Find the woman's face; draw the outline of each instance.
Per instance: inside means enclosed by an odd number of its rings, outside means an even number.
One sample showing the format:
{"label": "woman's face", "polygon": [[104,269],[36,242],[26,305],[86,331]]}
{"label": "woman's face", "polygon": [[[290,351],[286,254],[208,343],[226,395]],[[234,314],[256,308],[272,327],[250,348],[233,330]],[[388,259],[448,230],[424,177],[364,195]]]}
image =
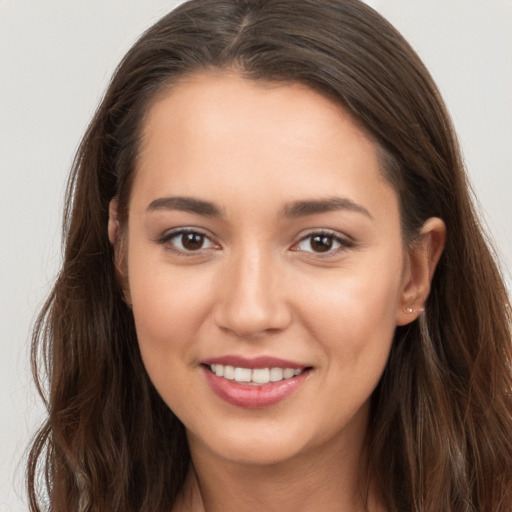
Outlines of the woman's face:
{"label": "woman's face", "polygon": [[184,79],[151,107],[145,126],[129,208],[127,239],[127,284],[143,360],[151,379],[163,399],[186,426],[192,453],[202,451],[230,461],[259,464],[288,460],[321,447],[341,451],[360,445],[367,426],[369,398],[384,370],[397,323],[405,323],[402,298],[410,276],[401,233],[397,195],[380,173],[376,147],[342,108],[319,94],[299,84],[280,85],[257,83],[230,74],[204,75]]}

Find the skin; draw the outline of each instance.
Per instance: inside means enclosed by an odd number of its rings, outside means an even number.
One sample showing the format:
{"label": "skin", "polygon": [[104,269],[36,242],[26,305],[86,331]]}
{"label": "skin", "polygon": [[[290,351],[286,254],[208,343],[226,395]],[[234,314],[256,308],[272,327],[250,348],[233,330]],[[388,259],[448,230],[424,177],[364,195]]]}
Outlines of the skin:
{"label": "skin", "polygon": [[[370,397],[386,364],[396,326],[414,321],[427,297],[431,278],[444,243],[444,224],[438,219],[428,219],[415,245],[405,246],[401,232],[397,194],[380,172],[376,145],[339,105],[302,85],[257,83],[231,73],[188,76],[153,103],[146,120],[129,207],[129,223],[123,231],[125,251],[118,260],[125,273],[126,301],[132,304],[142,357],[150,377],[163,399],[186,426],[193,464],[182,498],[173,510],[242,511],[352,511],[363,510],[366,479],[365,440]],[[272,356],[295,361],[312,368],[299,388],[278,404],[259,409],[239,408],[220,399],[207,384],[202,360],[227,354],[247,357]],[[344,199],[329,211],[290,213],[290,206],[299,201],[321,202],[334,197]],[[168,197],[191,198],[211,203],[218,212],[183,211],[182,205],[161,200]],[[191,228],[200,235],[194,250],[185,250],[179,228]],[[109,230],[111,242],[119,241],[116,202],[112,200]],[[321,232],[333,246],[329,251],[319,252],[310,235]],[[369,510],[382,510],[378,496],[370,481],[368,498]]]}

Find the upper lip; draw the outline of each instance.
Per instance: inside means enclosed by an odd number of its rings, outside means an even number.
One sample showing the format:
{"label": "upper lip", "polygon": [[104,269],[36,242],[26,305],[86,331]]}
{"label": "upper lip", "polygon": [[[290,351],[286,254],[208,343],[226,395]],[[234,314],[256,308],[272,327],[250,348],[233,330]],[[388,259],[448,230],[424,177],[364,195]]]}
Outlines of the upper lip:
{"label": "upper lip", "polygon": [[269,356],[260,356],[252,358],[248,358],[237,355],[226,355],[206,359],[200,362],[207,365],[217,364],[236,367],[252,369],[265,368],[281,368],[302,369],[308,367],[308,365],[302,363]]}

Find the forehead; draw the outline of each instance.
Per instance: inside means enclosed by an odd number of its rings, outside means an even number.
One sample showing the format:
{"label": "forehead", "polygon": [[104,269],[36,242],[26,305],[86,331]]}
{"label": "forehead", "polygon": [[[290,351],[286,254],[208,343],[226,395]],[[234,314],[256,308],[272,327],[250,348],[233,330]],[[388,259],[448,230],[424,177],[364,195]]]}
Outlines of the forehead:
{"label": "forehead", "polygon": [[234,128],[243,128],[244,133],[253,128],[256,133],[264,125],[269,130],[289,130],[293,124],[295,137],[302,135],[311,141],[314,134],[323,135],[327,126],[336,128],[341,120],[353,124],[354,130],[364,140],[374,143],[373,138],[355,118],[335,98],[333,93],[325,93],[298,82],[274,82],[245,78],[233,71],[219,70],[208,72],[189,74],[182,77],[176,82],[160,91],[152,101],[144,120],[142,135],[142,150],[148,138],[155,135],[154,128],[173,117],[179,122],[181,129],[190,130],[199,135],[201,129],[212,129],[220,135],[230,134],[235,136]]}
{"label": "forehead", "polygon": [[369,194],[378,194],[376,188],[389,187],[380,170],[377,146],[345,109],[328,97],[299,83],[270,83],[245,79],[235,74],[219,73],[187,76],[171,87],[156,99],[147,114],[144,125],[134,187],[144,187],[156,194],[158,188],[169,186],[174,194],[189,195],[211,194],[229,187],[237,192],[246,189],[256,192],[260,183],[275,184],[275,190],[265,191],[269,200],[273,192],[285,193],[291,201],[306,193],[324,196],[336,190],[350,192],[367,190]]}
{"label": "forehead", "polygon": [[186,75],[176,82],[160,91],[150,104],[147,114],[144,118],[140,148],[142,152],[148,149],[148,141],[154,142],[158,131],[165,123],[168,130],[173,120],[180,126],[181,136],[194,135],[200,136],[203,129],[222,135],[239,133],[234,128],[243,128],[245,133],[252,128],[254,132],[260,130],[263,123],[267,131],[285,130],[289,132],[293,125],[293,136],[306,139],[312,143],[315,135],[324,136],[326,126],[335,127],[342,121],[353,123],[354,131],[362,140],[376,146],[372,138],[354,117],[335,100],[334,94],[322,93],[298,82],[273,82],[261,80],[246,79],[234,72],[218,70],[207,73],[198,73]]}

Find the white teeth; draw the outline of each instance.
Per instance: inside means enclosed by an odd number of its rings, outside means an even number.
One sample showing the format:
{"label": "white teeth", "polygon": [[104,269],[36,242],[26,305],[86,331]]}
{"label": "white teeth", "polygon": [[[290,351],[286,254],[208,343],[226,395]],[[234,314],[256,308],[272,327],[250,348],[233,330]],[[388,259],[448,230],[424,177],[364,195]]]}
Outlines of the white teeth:
{"label": "white teeth", "polygon": [[283,369],[281,368],[271,368],[270,371],[270,375],[269,377],[271,382],[276,382],[282,380],[283,380]]}
{"label": "white teeth", "polygon": [[278,382],[284,379],[289,379],[302,373],[303,369],[281,368],[276,367],[272,368],[264,368],[252,369],[240,367],[226,366],[219,364],[210,365],[211,371],[219,377],[223,377],[230,380],[235,380],[236,382],[254,384],[266,384],[270,382]]}
{"label": "white teeth", "polygon": [[252,376],[251,380],[255,383],[264,384],[264,383],[268,383],[270,380],[270,371],[267,367],[262,369],[253,369],[252,372]]}
{"label": "white teeth", "polygon": [[238,382],[251,382],[252,373],[251,369],[236,367],[235,370],[234,380]]}
{"label": "white teeth", "polygon": [[284,379],[286,379],[290,378],[294,376],[294,369],[289,368],[285,368],[287,369],[284,369],[283,374]]}
{"label": "white teeth", "polygon": [[[235,368],[232,366],[224,366],[223,376],[228,379],[230,380],[234,380],[235,376]],[[217,367],[221,366],[222,365],[217,365]]]}

